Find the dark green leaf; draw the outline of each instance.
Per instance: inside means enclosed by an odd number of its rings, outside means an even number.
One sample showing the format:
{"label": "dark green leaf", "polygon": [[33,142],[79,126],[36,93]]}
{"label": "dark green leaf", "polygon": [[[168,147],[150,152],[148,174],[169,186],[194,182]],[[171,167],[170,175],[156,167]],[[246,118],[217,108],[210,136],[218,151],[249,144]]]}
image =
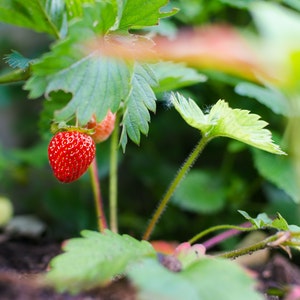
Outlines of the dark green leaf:
{"label": "dark green leaf", "polygon": [[297,181],[296,171],[291,160],[289,156],[274,156],[264,152],[256,150],[254,150],[253,154],[255,166],[260,174],[262,176],[269,181],[287,193],[294,201],[298,203],[300,201],[299,196],[299,189]]}
{"label": "dark green leaf", "polygon": [[226,195],[226,191],[222,181],[218,174],[213,172],[196,170],[191,170],[186,176],[175,192],[173,202],[184,209],[194,212],[210,213],[215,212],[221,209],[225,203]]}
{"label": "dark green leaf", "polygon": [[18,0],[1,0],[0,5],[0,22],[8,23],[14,25],[29,28],[38,32],[43,32],[51,34],[57,37],[60,37],[60,32],[63,26],[64,18],[64,0],[32,0],[28,1]]}
{"label": "dark green leaf", "polygon": [[71,101],[62,109],[55,114],[56,120],[67,120],[76,114],[80,124],[86,124],[90,119],[92,114],[96,114],[98,120],[103,119],[110,108],[113,112],[117,110],[121,101],[126,98],[129,93],[131,76],[131,67],[122,61],[107,57],[103,57],[98,51],[93,51],[86,46],[85,42],[90,39],[94,38],[99,34],[103,34],[115,23],[116,13],[109,3],[100,2],[102,3],[96,3],[95,7],[85,7],[83,19],[72,24],[69,29],[69,37],[57,43],[52,47],[52,51],[43,56],[41,60],[32,66],[33,71],[33,75],[24,87],[30,91],[30,97],[34,98],[43,95],[45,92],[47,97],[51,92],[60,90],[73,95]]}
{"label": "dark green leaf", "polygon": [[230,5],[234,7],[241,8],[247,8],[251,5],[250,4],[257,0],[219,0],[222,2],[226,4]]}

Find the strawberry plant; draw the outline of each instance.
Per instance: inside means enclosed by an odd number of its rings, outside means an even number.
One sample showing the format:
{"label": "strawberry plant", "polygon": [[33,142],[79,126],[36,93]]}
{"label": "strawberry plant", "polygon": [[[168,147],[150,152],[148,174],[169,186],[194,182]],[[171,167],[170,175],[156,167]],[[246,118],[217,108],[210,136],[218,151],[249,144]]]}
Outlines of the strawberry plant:
{"label": "strawberry plant", "polygon": [[[194,213],[215,212],[224,204],[224,197],[236,199],[237,187],[230,183],[234,193],[224,187],[225,173],[204,172],[194,167],[203,151],[219,137],[232,140],[228,147],[237,152],[250,146],[258,172],[297,202],[299,198],[297,176],[299,172],[298,144],[294,137],[298,122],[299,73],[297,68],[300,45],[293,39],[300,26],[299,16],[279,6],[251,1],[212,1],[207,10],[217,11],[223,2],[231,6],[249,10],[261,36],[244,36],[230,26],[208,26],[186,32],[164,31],[164,26],[174,28],[170,16],[183,23],[189,14],[177,16],[177,3],[184,13],[188,5],[183,1],[154,0],[150,1],[134,0],[120,1],[114,0],[40,1],[3,0],[0,6],[0,21],[51,35],[51,47],[40,56],[30,59],[15,50],[5,56],[5,61],[13,69],[0,75],[0,84],[21,82],[30,99],[43,98],[43,106],[40,118],[40,127],[48,145],[48,160],[55,177],[62,183],[70,183],[80,179],[89,168],[99,231],[83,230],[80,238],[71,238],[63,243],[63,252],[51,261],[45,280],[61,292],[77,293],[110,283],[125,276],[136,287],[139,299],[242,299],[246,292],[248,300],[264,299],[255,289],[255,280],[236,263],[224,258],[234,258],[267,248],[281,248],[291,256],[291,249],[300,250],[300,227],[290,224],[279,212],[273,218],[262,212],[254,219],[240,207],[236,208],[247,221],[243,225],[220,224],[200,230],[175,246],[151,240],[166,208],[171,204]],[[126,161],[126,152],[130,141],[140,146],[142,135],[148,135],[151,117],[157,110],[158,103],[164,102],[186,122],[197,135],[197,143],[174,176],[153,213],[141,237],[136,238],[119,232],[120,213],[117,208],[122,201],[118,188],[118,162],[120,158],[119,147],[123,152],[122,159]],[[289,132],[281,147],[273,139],[267,123],[257,114],[230,104],[230,99],[215,100],[199,105],[201,96],[185,91],[185,87],[204,83],[207,79],[234,84],[236,94],[257,99],[276,114],[287,116]],[[225,251],[215,255],[207,252],[212,245],[219,245],[228,237],[241,232],[259,231],[270,233],[265,239],[242,248]],[[102,156],[100,146],[109,140],[109,209],[107,209],[100,187],[98,158]],[[211,242],[194,243],[218,230],[226,230],[227,236],[216,235]],[[161,245],[170,247],[164,254]],[[210,201],[199,199],[203,193]],[[171,220],[173,224],[180,221],[179,217]],[[151,160],[145,154],[143,161]],[[42,151],[47,152],[47,148],[44,144]],[[272,14],[278,17],[278,25]],[[244,183],[236,179],[233,183]]]}

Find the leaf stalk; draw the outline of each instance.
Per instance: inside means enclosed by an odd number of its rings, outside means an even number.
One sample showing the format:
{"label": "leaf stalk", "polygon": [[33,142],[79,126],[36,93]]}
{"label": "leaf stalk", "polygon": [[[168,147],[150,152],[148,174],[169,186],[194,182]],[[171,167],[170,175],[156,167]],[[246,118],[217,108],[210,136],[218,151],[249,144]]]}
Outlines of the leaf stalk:
{"label": "leaf stalk", "polygon": [[142,238],[144,240],[149,240],[150,237],[159,219],[163,213],[170,199],[174,193],[176,189],[195,162],[196,161],[208,142],[213,138],[209,135],[203,135],[199,142],[190,154],[187,159],[182,165],[179,170],[177,174],[171,183],[165,194],[154,213],[148,225]]}
{"label": "leaf stalk", "polygon": [[111,137],[110,156],[110,172],[109,191],[109,195],[110,217],[110,227],[111,231],[117,233],[118,231],[118,221],[117,217],[118,205],[118,195],[117,191],[118,181],[118,148],[119,126],[119,116],[117,113],[115,123],[115,127]]}
{"label": "leaf stalk", "polygon": [[106,218],[104,213],[102,197],[101,196],[100,182],[98,174],[96,157],[95,157],[89,169],[91,177],[91,181],[94,195],[95,204],[97,216],[98,226],[99,230],[102,234],[106,228],[107,230],[107,223]]}

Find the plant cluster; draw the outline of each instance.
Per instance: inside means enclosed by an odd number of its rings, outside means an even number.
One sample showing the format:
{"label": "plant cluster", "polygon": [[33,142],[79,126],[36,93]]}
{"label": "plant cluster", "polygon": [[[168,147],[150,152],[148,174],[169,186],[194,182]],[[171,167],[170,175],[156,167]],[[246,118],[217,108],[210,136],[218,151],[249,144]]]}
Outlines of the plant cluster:
{"label": "plant cluster", "polygon": [[[286,193],[295,204],[299,199],[297,176],[300,171],[297,153],[299,142],[295,140],[299,109],[299,42],[295,40],[300,26],[299,14],[275,4],[253,1],[215,0],[206,5],[204,1],[177,1],[155,0],[151,1],[135,0],[120,1],[116,0],[35,0],[27,2],[20,0],[3,0],[0,5],[0,21],[50,35],[52,40],[50,49],[34,59],[27,58],[15,50],[5,56],[5,61],[13,70],[0,75],[0,83],[25,82],[23,86],[29,98],[44,98],[40,121],[40,129],[48,143],[48,159],[54,175],[60,182],[69,183],[78,180],[89,168],[99,232],[83,229],[80,237],[67,240],[63,246],[64,253],[52,260],[46,278],[58,291],[76,293],[109,283],[125,275],[137,287],[139,299],[241,299],[246,295],[249,300],[263,299],[255,289],[255,281],[238,264],[223,258],[233,258],[267,248],[279,247],[291,255],[291,249],[300,250],[300,227],[291,224],[279,213],[273,218],[262,212],[254,219],[239,207],[239,211],[247,222],[245,226],[221,225],[206,228],[165,253],[161,248],[162,243],[149,242],[160,219],[170,202],[188,211],[199,213],[214,212],[224,205],[223,198],[231,196],[229,190],[225,191],[222,176],[192,168],[207,145],[218,137],[226,137],[234,142],[228,143],[229,152],[238,153],[250,146],[256,166],[260,174]],[[187,124],[197,132],[198,142],[184,161],[163,195],[140,239],[119,232],[118,196],[118,165],[121,147],[125,160],[129,140],[140,146],[142,135],[148,135],[151,116],[162,102],[180,115]],[[242,108],[232,108],[227,99],[214,102],[212,98],[200,105],[201,99],[193,100],[195,93],[182,89],[193,85],[197,86],[208,80],[235,86],[235,93],[241,96],[253,97],[270,109],[268,116],[279,114],[286,117],[288,128],[285,140],[275,144],[266,123],[259,115]],[[269,234],[266,239],[244,248],[226,251],[214,256],[208,255],[206,244],[194,244],[201,238],[218,230],[228,230],[233,233],[266,230]],[[190,31],[178,32],[180,24],[203,24],[208,22],[208,16],[223,10],[225,5],[246,11],[257,27],[260,36],[240,33],[232,27],[207,25]],[[110,144],[105,160],[109,162],[109,218],[107,218],[99,181],[99,165],[96,160],[103,155],[99,147],[108,140]],[[214,243],[219,244],[225,239],[217,235]],[[292,0],[284,3],[299,10]],[[233,194],[239,190],[232,184]],[[209,199],[201,200],[201,192]],[[42,152],[47,153],[44,142]],[[187,13],[191,8],[195,14]],[[235,178],[235,184],[242,183]],[[201,109],[206,104],[209,109]],[[182,13],[178,13],[177,5]]]}

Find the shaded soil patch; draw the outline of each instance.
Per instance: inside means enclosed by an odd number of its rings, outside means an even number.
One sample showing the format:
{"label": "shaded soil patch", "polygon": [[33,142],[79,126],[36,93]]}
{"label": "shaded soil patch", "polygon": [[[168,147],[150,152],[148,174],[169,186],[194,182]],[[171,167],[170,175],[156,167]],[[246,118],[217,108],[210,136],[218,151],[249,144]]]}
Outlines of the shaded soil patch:
{"label": "shaded soil patch", "polygon": [[[36,299],[41,300],[51,299],[56,300],[92,300],[96,299],[103,300],[136,300],[135,291],[128,281],[124,279],[117,281],[106,287],[97,289],[77,295],[71,295],[67,293],[61,294],[57,293],[50,287],[45,286],[42,282],[40,275],[46,272],[49,261],[61,251],[61,247],[60,243],[46,240],[42,241],[37,241],[22,239],[13,239],[0,242],[0,300],[32,300]],[[282,296],[274,295],[267,296],[266,293],[275,290],[280,290],[287,291],[290,286],[300,286],[300,269],[287,258],[279,254],[275,254],[266,264],[258,267],[255,271],[259,282],[258,289],[269,300],[279,300],[284,299],[284,292]]]}

